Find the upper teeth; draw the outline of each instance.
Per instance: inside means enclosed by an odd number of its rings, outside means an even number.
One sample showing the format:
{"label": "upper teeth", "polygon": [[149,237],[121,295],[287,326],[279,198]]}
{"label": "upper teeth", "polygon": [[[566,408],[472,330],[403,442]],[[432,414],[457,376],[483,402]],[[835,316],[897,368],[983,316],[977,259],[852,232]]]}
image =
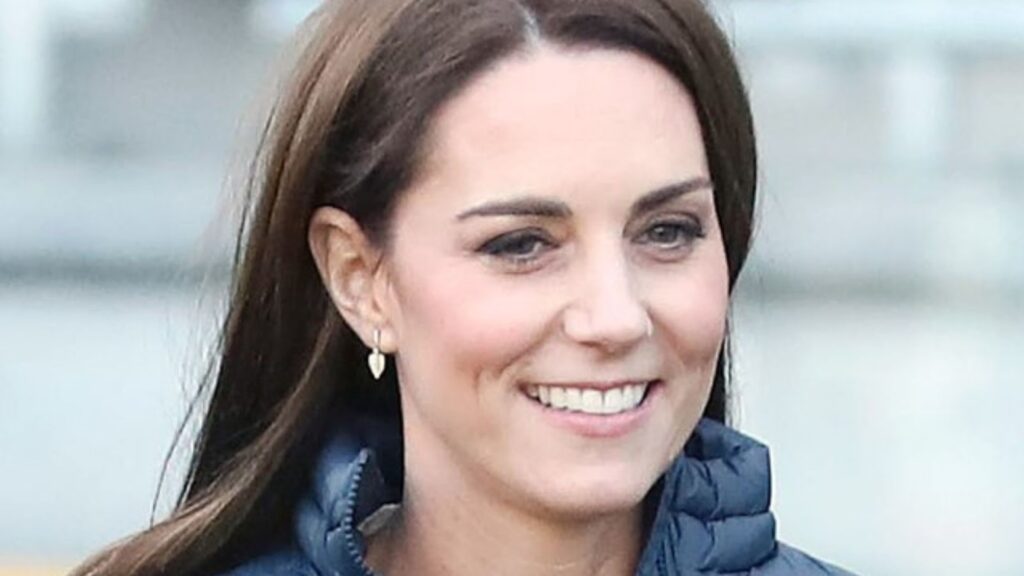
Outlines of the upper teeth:
{"label": "upper teeth", "polygon": [[594,414],[614,414],[636,408],[643,400],[648,384],[627,385],[602,391],[595,389],[549,386],[530,386],[527,393],[544,405],[558,409]]}

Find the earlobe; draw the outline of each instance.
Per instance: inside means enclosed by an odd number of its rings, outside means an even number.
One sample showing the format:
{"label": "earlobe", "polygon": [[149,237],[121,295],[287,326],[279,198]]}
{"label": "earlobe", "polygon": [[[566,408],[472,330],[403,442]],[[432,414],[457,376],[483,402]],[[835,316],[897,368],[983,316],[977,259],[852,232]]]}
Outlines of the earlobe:
{"label": "earlobe", "polygon": [[369,343],[374,329],[386,324],[377,302],[373,288],[373,281],[380,257],[379,250],[370,243],[360,226],[348,213],[333,207],[320,207],[314,213],[310,221],[308,233],[308,243],[322,282],[334,305],[344,319],[359,335],[365,343]]}

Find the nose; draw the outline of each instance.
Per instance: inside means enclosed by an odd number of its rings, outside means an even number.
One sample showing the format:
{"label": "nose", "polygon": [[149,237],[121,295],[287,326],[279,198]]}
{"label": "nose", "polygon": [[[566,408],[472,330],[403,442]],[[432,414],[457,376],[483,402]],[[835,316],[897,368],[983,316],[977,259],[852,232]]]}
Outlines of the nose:
{"label": "nose", "polygon": [[570,339],[582,344],[599,347],[608,352],[613,352],[629,348],[650,335],[654,328],[644,301],[638,293],[635,273],[621,253],[592,259],[584,265],[575,283],[572,298],[563,315],[563,330]]}

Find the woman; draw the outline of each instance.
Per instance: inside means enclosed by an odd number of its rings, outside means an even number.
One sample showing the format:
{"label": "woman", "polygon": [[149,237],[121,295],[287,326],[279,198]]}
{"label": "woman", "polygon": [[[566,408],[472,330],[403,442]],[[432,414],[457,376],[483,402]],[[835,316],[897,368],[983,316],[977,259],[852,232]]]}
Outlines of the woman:
{"label": "woman", "polygon": [[748,252],[756,179],[754,140],[748,103],[727,42],[698,0],[347,0],[327,2],[313,18],[306,48],[268,124],[254,178],[255,208],[244,229],[216,379],[180,505],[171,518],[95,557],[77,574],[560,574],[838,574],[843,572],[775,541],[766,448],[726,427],[727,315],[730,294]]}

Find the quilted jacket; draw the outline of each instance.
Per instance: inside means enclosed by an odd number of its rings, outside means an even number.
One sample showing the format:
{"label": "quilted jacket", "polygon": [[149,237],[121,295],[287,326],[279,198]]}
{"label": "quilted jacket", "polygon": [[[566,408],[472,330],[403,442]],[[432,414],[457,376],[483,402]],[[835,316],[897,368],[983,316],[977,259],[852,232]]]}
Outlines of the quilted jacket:
{"label": "quilted jacket", "polygon": [[[711,575],[752,576],[839,576],[852,574],[775,540],[775,519],[770,509],[770,472],[768,447],[716,421],[701,420],[682,452],[656,486],[653,526],[635,574],[642,576]],[[294,517],[294,540],[291,545],[265,554],[238,567],[225,576],[293,575],[298,576],[374,576],[363,561],[365,547],[358,525],[381,506],[400,500],[400,494],[385,480],[386,472],[394,473],[401,446],[381,432],[381,427],[365,423],[336,433],[324,446],[313,472],[309,491],[299,504]]]}

